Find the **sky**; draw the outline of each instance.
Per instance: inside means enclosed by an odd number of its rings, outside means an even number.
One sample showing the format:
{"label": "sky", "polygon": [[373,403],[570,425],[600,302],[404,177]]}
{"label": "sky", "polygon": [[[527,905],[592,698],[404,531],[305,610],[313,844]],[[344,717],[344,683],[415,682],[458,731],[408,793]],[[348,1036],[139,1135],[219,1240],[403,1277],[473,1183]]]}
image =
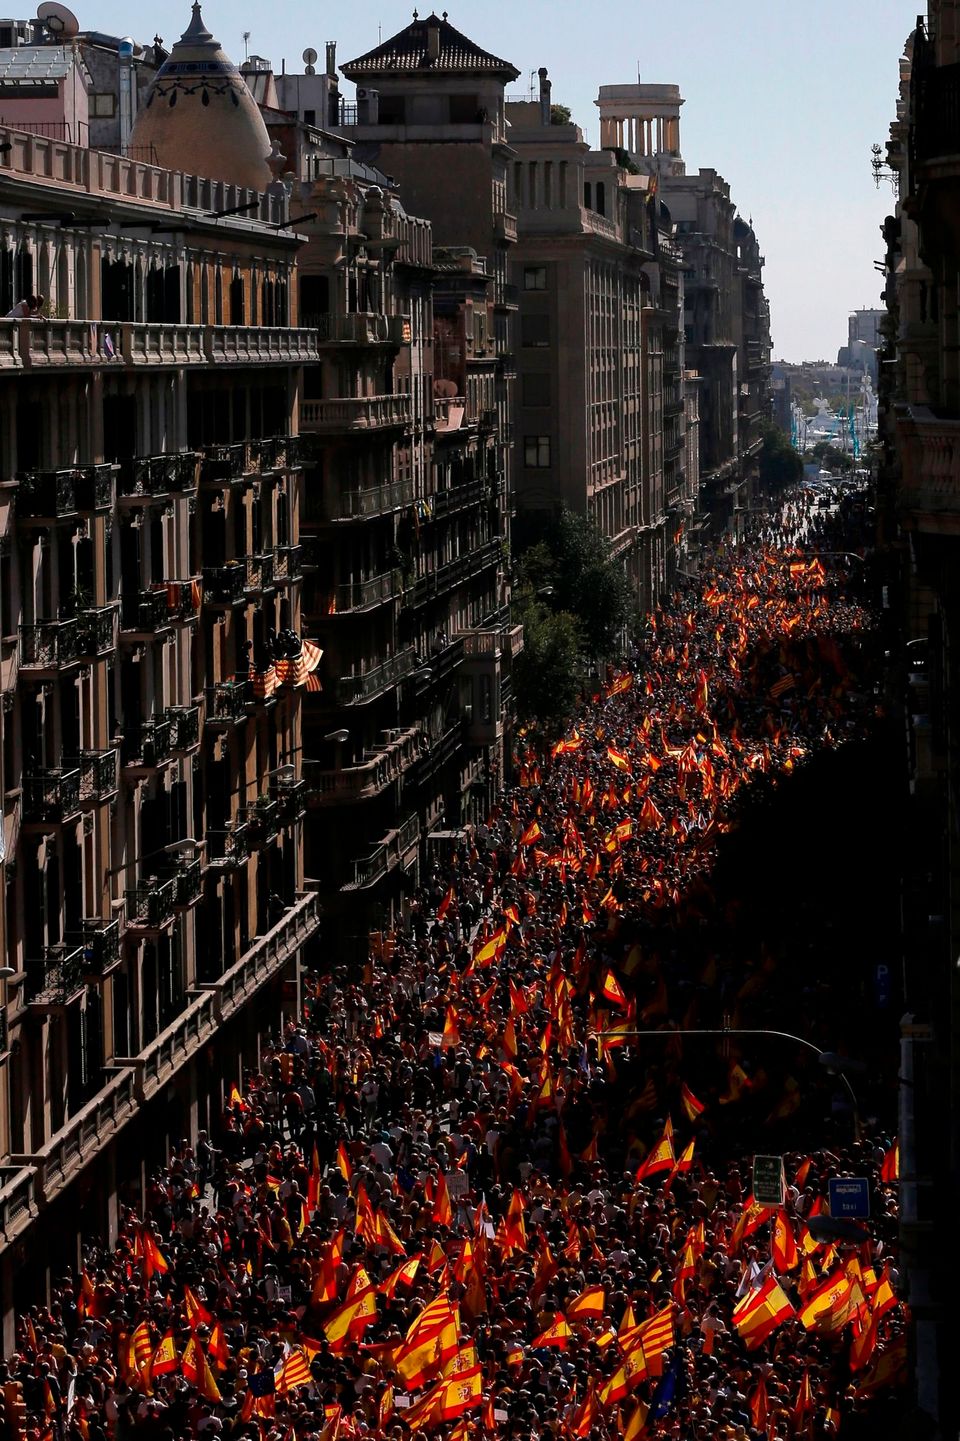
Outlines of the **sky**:
{"label": "sky", "polygon": [[[920,6],[912,0],[668,0],[649,5],[601,0],[585,5],[562,0],[487,0],[483,6],[456,8],[456,0],[447,0],[450,22],[521,71],[520,91],[542,64],[551,72],[554,102],[567,104],[594,146],[600,139],[595,101],[600,84],[678,83],[686,102],[682,114],[682,151],[689,171],[713,167],[725,177],[741,214],[753,220],[766,259],[765,280],[771,307],[774,357],[793,361],[837,358],[851,309],[879,307],[881,280],[873,265],[884,254],[879,228],[894,202],[889,185],[874,186],[870,146],[886,141],[898,94],[898,61]],[[243,59],[245,30],[250,32],[249,51],[302,70],[301,53],[310,45],[323,57],[325,41],[337,40],[340,63],[360,55],[410,22],[413,6],[391,0],[355,0],[345,8],[291,0],[269,7],[260,0],[204,0],[204,20],[233,59]],[[164,0],[133,6],[120,0],[72,0],[82,27],[150,42],[156,30],[169,47],[189,22],[189,0]]]}

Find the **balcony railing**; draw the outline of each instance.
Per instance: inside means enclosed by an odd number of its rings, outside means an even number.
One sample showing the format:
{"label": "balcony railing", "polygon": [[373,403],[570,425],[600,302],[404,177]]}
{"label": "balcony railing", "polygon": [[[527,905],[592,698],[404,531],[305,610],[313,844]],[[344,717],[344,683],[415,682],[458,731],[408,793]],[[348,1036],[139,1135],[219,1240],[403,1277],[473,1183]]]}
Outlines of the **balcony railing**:
{"label": "balcony railing", "polygon": [[109,921],[99,918],[90,918],[82,920],[80,932],[67,936],[68,942],[79,946],[82,953],[83,973],[88,976],[102,976],[119,961],[121,952],[120,920]]}
{"label": "balcony railing", "polygon": [[277,838],[279,827],[279,807],[272,795],[260,796],[253,804],[241,809],[242,822],[246,827],[248,845],[251,849],[268,844]]}
{"label": "balcony railing", "polygon": [[367,346],[380,345],[401,345],[410,341],[410,319],[405,316],[385,316],[381,314],[365,312],[301,315],[301,326],[315,329],[319,342],[326,344]]}
{"label": "balcony railing", "polygon": [[239,479],[250,471],[249,451],[245,442],[228,444],[220,444],[203,447],[201,454],[200,477],[202,483],[221,484]]}
{"label": "balcony railing", "polygon": [[435,516],[442,517],[464,508],[474,508],[482,503],[485,490],[484,482],[478,478],[468,482],[433,493],[427,499]]}
{"label": "balcony railing", "polygon": [[162,586],[155,587],[165,593],[168,619],[175,624],[185,624],[196,620],[202,599],[202,592],[200,580],[191,578],[167,580]]}
{"label": "balcony railing", "polygon": [[411,648],[360,674],[341,676],[336,683],[337,703],[342,706],[362,704],[397,684],[414,670],[417,663],[416,652]]}
{"label": "balcony railing", "polygon": [[204,567],[202,573],[204,603],[217,607],[228,607],[244,600],[247,588],[247,562],[238,560],[220,566]]}
{"label": "balcony railing", "polygon": [[114,466],[107,464],[95,466],[47,471],[24,471],[18,478],[17,513],[21,518],[40,519],[51,521],[73,517],[79,514],[109,509],[112,502],[112,481]]}
{"label": "balcony railing", "polygon": [[126,729],[123,735],[123,762],[126,767],[145,770],[156,770],[165,765],[171,758],[172,746],[172,727],[168,717],[151,719]]}
{"label": "balcony railing", "polygon": [[343,886],[344,891],[366,890],[375,885],[397,867],[419,840],[420,833],[418,816],[411,816],[395,831],[386,836],[371,855],[353,862],[353,880]]}
{"label": "balcony railing", "polygon": [[121,595],[121,630],[145,636],[152,636],[157,630],[169,626],[170,622],[166,590],[165,588],[125,592]]}
{"label": "balcony railing", "polygon": [[280,327],[225,327],[156,323],[94,322],[71,320],[36,319],[5,322],[19,332],[13,346],[24,368],[43,369],[96,365],[133,367],[150,366],[190,367],[223,364],[298,364],[319,358],[318,340],[314,331]]}
{"label": "balcony railing", "polygon": [[126,913],[128,928],[146,931],[160,931],[173,921],[177,910],[177,883],[175,878],[155,878],[125,891]]}
{"label": "balcony railing", "polygon": [[391,394],[354,398],[344,398],[301,402],[300,423],[302,431],[338,434],[409,426],[411,422],[411,400],[409,395]]}
{"label": "balcony railing", "polygon": [[116,605],[84,610],[78,618],[78,648],[80,656],[86,660],[102,658],[115,651],[117,643],[117,609]]}
{"label": "balcony railing", "polygon": [[118,497],[127,500],[153,500],[175,494],[187,493],[197,487],[197,455],[193,452],[176,452],[161,455],[136,457],[121,463],[118,481]]}
{"label": "balcony railing", "polygon": [[399,577],[397,571],[390,571],[367,579],[337,586],[334,595],[335,603],[333,614],[373,608],[391,599],[397,594]]}
{"label": "balcony railing", "polygon": [[19,627],[20,646],[19,665],[21,669],[33,668],[45,670],[57,670],[69,665],[78,663],[83,653],[80,644],[80,626],[76,619],[60,620],[42,620]]}
{"label": "balcony railing", "polygon": [[274,552],[270,550],[261,553],[248,555],[243,558],[242,563],[245,569],[245,592],[249,595],[256,595],[273,587],[274,577]]}
{"label": "balcony railing", "polygon": [[274,553],[273,572],[275,581],[281,584],[289,584],[301,578],[303,561],[303,553],[301,545],[283,545],[275,547]]}
{"label": "balcony railing", "polygon": [[25,999],[28,1004],[43,1007],[63,1007],[83,991],[85,970],[83,947],[69,949],[65,946],[52,947],[42,959],[25,959]]}
{"label": "balcony railing", "polygon": [[364,758],[361,764],[327,770],[314,761],[304,761],[304,782],[311,804],[323,806],[349,804],[381,794],[387,787],[399,780],[423,756],[429,744],[418,726],[393,736],[386,744],[364,752]]}
{"label": "balcony railing", "polygon": [[507,213],[501,213],[494,216],[493,221],[494,235],[499,239],[510,242],[517,242],[517,217]]}
{"label": "balcony railing", "polygon": [[346,491],[336,496],[329,510],[330,517],[334,520],[346,521],[385,515],[410,505],[413,500],[413,486],[411,481],[400,481],[363,489]]}
{"label": "balcony railing", "polygon": [[199,900],[202,890],[202,868],[199,859],[179,866],[173,876],[174,890],[173,907],[178,910],[187,909]]}
{"label": "balcony railing", "polygon": [[281,772],[270,775],[269,782],[270,797],[276,805],[279,825],[291,825],[305,814],[307,802],[307,782],[303,779],[297,779],[294,775],[288,778]]}
{"label": "balcony railing", "polygon": [[27,772],[23,779],[23,817],[26,822],[65,823],[78,818],[81,811],[80,787],[81,775],[78,768],[38,769]]}
{"label": "balcony railing", "polygon": [[252,698],[250,688],[246,682],[233,681],[220,683],[205,690],[206,707],[205,712],[205,722],[207,726],[218,728],[230,727],[244,721],[247,716],[247,704]]}
{"label": "balcony railing", "polygon": [[183,754],[196,748],[200,742],[200,706],[178,706],[167,708],[166,714],[170,727],[170,751],[175,754]]}
{"label": "balcony railing", "polygon": [[297,468],[300,461],[299,441],[298,437],[279,435],[270,437],[254,439],[249,442],[251,461],[262,475]]}
{"label": "balcony railing", "polygon": [[118,771],[119,753],[117,749],[82,751],[79,759],[80,783],[80,804],[96,804],[111,798],[118,790]]}
{"label": "balcony railing", "polygon": [[523,627],[519,625],[497,629],[475,630],[462,633],[465,658],[506,656],[512,660],[523,650]]}
{"label": "balcony railing", "polygon": [[251,849],[251,836],[246,820],[238,819],[225,828],[218,830],[211,829],[206,832],[207,848],[207,861],[210,867],[217,870],[227,870],[235,868],[248,859]]}

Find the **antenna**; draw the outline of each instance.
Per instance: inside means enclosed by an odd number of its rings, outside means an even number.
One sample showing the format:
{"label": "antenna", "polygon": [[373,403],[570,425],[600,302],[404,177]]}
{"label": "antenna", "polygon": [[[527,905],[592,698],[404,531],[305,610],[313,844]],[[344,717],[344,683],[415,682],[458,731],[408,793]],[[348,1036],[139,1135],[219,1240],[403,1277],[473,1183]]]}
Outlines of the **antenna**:
{"label": "antenna", "polygon": [[245,60],[249,58],[249,44],[251,37],[251,31],[244,31],[243,36]]}

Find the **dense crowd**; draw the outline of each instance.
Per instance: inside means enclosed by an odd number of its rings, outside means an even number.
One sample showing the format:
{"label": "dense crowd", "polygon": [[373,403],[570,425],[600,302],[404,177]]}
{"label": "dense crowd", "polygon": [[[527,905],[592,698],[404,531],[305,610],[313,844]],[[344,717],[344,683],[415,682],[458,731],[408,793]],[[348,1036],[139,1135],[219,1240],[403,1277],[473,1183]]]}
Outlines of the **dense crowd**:
{"label": "dense crowd", "polygon": [[[571,1437],[787,1438],[841,1433],[903,1379],[905,1314],[896,1292],[896,1148],[891,1134],[862,1125],[845,1091],[800,1043],[768,1047],[731,1032],[774,1026],[824,1046],[830,1039],[816,996],[796,989],[775,939],[744,955],[731,944],[731,915],[710,884],[718,849],[751,791],[775,784],[825,751],[869,734],[879,702],[863,678],[872,622],[862,603],[855,501],[824,515],[799,491],[744,544],[720,546],[649,624],[630,661],[585,701],[569,733],[552,745],[521,736],[515,785],[416,893],[407,928],[385,940],[361,979],[336,966],[311,978],[306,1008],[227,1098],[220,1134],[182,1145],[150,1182],[143,1216],[126,1213],[116,1250],[88,1246],[83,1270],[19,1320],[18,1346],[1,1379],[21,1380],[34,1436],[88,1440],[220,1436],[280,1439],[496,1435],[542,1441]],[[862,1228],[825,1215],[830,1178],[869,1177],[874,1218]],[[753,1151],[784,1155],[783,1204],[759,1206],[751,1193]]]}

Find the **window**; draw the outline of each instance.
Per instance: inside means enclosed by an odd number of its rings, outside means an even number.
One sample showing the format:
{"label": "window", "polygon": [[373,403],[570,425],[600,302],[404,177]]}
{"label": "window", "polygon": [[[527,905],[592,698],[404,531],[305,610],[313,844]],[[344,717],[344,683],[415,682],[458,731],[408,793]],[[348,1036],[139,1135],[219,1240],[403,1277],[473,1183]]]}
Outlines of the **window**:
{"label": "window", "polygon": [[521,345],[526,348],[547,348],[550,344],[550,316],[543,314],[530,314],[521,316]]}
{"label": "window", "polygon": [[548,373],[535,373],[523,373],[521,382],[522,396],[522,405],[526,408],[548,408],[551,402],[550,389],[550,377]]}
{"label": "window", "polygon": [[551,464],[551,444],[549,436],[527,436],[524,440],[524,463],[526,468],[531,469],[549,468]]}
{"label": "window", "polygon": [[309,109],[304,111],[303,116],[304,124],[308,126],[316,126],[316,109]]}
{"label": "window", "polygon": [[91,102],[90,114],[95,118],[113,118],[116,113],[116,96],[112,93],[93,93],[90,98]]}
{"label": "window", "polygon": [[524,289],[528,291],[535,290],[543,291],[547,289],[547,270],[545,266],[524,266]]}

